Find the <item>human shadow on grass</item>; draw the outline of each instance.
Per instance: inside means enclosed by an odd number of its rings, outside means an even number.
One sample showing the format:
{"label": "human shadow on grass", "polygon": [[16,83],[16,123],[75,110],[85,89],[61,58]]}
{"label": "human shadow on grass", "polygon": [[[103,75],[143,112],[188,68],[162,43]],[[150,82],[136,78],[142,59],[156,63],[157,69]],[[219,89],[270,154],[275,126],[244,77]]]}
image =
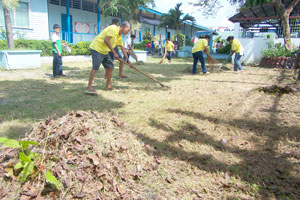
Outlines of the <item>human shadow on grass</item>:
{"label": "human shadow on grass", "polygon": [[[8,123],[11,121],[20,121],[26,123],[43,120],[49,116],[54,116],[59,117],[72,110],[81,110],[86,111],[91,110],[100,112],[122,107],[122,102],[114,101],[105,98],[100,94],[97,96],[88,96],[84,94],[86,86],[85,84],[77,83],[70,83],[52,82],[44,80],[38,80],[27,79],[19,81],[0,81],[0,88],[3,92],[1,97],[7,99],[6,104],[0,104],[0,115],[1,123]],[[1,134],[11,137],[17,137],[16,132],[22,135],[26,132],[17,126],[13,127],[9,127],[8,132]]]}
{"label": "human shadow on grass", "polygon": [[[289,197],[293,199],[300,199],[300,193],[299,187],[300,183],[300,178],[290,174],[293,169],[293,164],[289,161],[287,155],[276,153],[276,147],[279,142],[281,137],[290,137],[299,141],[299,128],[294,126],[290,127],[284,127],[279,125],[262,122],[253,121],[246,119],[231,119],[226,120],[207,116],[203,114],[189,111],[185,111],[178,109],[169,109],[168,112],[188,116],[200,120],[207,120],[214,124],[224,124],[227,126],[236,127],[245,130],[253,130],[257,135],[269,138],[263,149],[251,150],[242,149],[238,146],[233,146],[228,144],[224,144],[205,133],[205,130],[199,130],[194,124],[183,122],[183,125],[179,125],[179,129],[174,129],[166,124],[155,120],[150,120],[149,125],[157,129],[170,133],[170,135],[163,141],[159,141],[140,133],[136,133],[138,138],[147,145],[153,146],[156,150],[154,155],[168,157],[175,160],[180,159],[210,173],[220,172],[229,173],[233,176],[239,177],[244,181],[249,183],[258,185],[260,195],[264,197],[269,197],[272,193],[279,199]],[[233,154],[241,159],[241,163],[231,165],[216,159],[210,152],[189,152],[171,144],[182,141],[183,139],[193,143],[197,142],[211,146],[217,151],[228,152]]]}

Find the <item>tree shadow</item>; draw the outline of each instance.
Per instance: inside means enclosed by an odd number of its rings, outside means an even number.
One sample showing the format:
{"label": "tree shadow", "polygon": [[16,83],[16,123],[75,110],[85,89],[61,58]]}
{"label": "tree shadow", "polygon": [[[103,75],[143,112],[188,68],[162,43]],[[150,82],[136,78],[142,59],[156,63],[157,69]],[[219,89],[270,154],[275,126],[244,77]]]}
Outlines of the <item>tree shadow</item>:
{"label": "tree shadow", "polygon": [[[198,128],[196,125],[182,121],[181,124],[177,125],[178,129],[174,129],[167,124],[158,121],[154,119],[150,119],[149,126],[168,133],[168,136],[162,141],[152,138],[141,133],[135,133],[140,140],[146,144],[152,146],[157,150],[153,152],[156,156],[161,156],[176,160],[182,160],[201,169],[211,173],[216,173],[220,172],[229,173],[252,185],[257,185],[259,189],[258,191],[260,196],[265,199],[274,195],[278,199],[300,199],[300,177],[294,174],[296,173],[295,163],[290,158],[298,157],[293,153],[280,153],[278,146],[282,140],[300,142],[300,128],[296,125],[282,125],[277,115],[280,102],[284,96],[279,94],[274,96],[273,103],[269,110],[270,112],[269,120],[252,120],[245,114],[241,119],[229,119],[218,117],[213,117],[202,113],[178,109],[167,109],[167,112],[189,117],[199,121],[208,121],[216,126],[221,125],[237,128],[243,131],[250,131],[257,136],[266,138],[264,144],[250,150],[243,148],[239,145],[234,145],[230,143],[222,143]],[[235,164],[229,164],[224,161],[218,159],[210,152],[190,152],[174,145],[186,140],[191,143],[204,144],[210,146],[217,152],[231,153],[242,161]],[[284,80],[286,76],[281,75],[278,79],[279,84]]]}
{"label": "tree shadow", "polygon": [[[166,124],[154,120],[150,120],[149,125],[157,129],[163,130],[171,134],[163,142],[149,137],[141,133],[136,133],[137,137],[146,144],[153,146],[156,150],[154,153],[158,156],[168,157],[172,159],[179,159],[189,163],[201,169],[211,173],[220,172],[229,173],[236,176],[249,183],[258,185],[260,189],[260,195],[265,197],[272,193],[279,198],[283,196],[295,198],[300,198],[300,178],[292,175],[293,164],[289,161],[287,156],[276,153],[276,144],[280,136],[278,136],[274,133],[275,139],[270,138],[263,149],[252,150],[252,151],[239,148],[240,147],[221,143],[197,128],[196,126],[190,123],[184,123],[178,130],[174,130]],[[174,142],[179,142],[184,139],[192,143],[196,142],[211,146],[217,151],[228,152],[233,154],[241,159],[241,163],[231,165],[216,159],[211,153],[193,152],[189,152],[173,145]],[[267,123],[261,123],[256,126],[257,122],[246,120],[224,120],[203,115],[199,113],[171,109],[167,111],[174,113],[188,116],[203,120],[208,120],[213,123],[223,123],[230,126],[237,126],[242,129],[256,129],[256,134],[263,135]],[[298,127],[292,127],[286,132],[294,131],[294,133],[299,133]],[[278,125],[274,130],[284,128]],[[281,135],[287,134],[282,131]]]}

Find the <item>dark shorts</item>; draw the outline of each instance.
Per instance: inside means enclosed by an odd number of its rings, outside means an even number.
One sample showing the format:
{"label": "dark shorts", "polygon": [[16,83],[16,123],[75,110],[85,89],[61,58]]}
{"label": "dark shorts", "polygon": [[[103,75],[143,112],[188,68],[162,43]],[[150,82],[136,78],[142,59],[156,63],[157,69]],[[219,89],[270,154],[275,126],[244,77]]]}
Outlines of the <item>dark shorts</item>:
{"label": "dark shorts", "polygon": [[[122,59],[122,56],[118,48],[119,47],[115,47],[114,49],[121,59]],[[114,60],[114,54],[111,52],[109,52],[109,54],[112,60]]]}
{"label": "dark shorts", "polygon": [[110,56],[108,55],[110,54],[105,55],[100,53],[99,52],[92,49],[91,48],[92,60],[92,68],[95,70],[99,70],[100,65],[102,64],[104,67],[105,68],[114,68],[114,65],[112,60]]}
{"label": "dark shorts", "polygon": [[167,51],[167,52],[166,56],[168,60],[171,60],[172,56],[172,52],[171,51]]}

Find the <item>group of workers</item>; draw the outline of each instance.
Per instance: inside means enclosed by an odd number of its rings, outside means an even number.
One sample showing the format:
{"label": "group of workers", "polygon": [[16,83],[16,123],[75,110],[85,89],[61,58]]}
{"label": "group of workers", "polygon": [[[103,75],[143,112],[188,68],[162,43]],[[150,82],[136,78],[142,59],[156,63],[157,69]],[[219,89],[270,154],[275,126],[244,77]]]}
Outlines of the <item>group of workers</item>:
{"label": "group of workers", "polygon": [[[131,27],[129,22],[125,21],[120,25],[118,20],[114,19],[111,25],[104,29],[92,42],[90,46],[90,49],[92,57],[92,68],[89,77],[88,86],[85,92],[86,94],[97,95],[96,91],[92,86],[95,75],[101,64],[105,67],[106,89],[109,90],[113,90],[111,83],[112,74],[114,66],[114,60],[120,60],[119,73],[119,78],[127,78],[127,76],[123,75],[123,65],[125,62],[132,68],[136,69],[129,60],[130,55],[138,62],[137,56],[133,53],[135,35],[131,35],[123,45],[122,35],[127,35],[130,31]],[[63,75],[61,53],[62,55],[61,42],[59,35],[61,26],[54,24],[54,32],[52,36],[53,52],[53,76],[55,77]],[[208,74],[205,64],[203,53],[209,55],[208,42],[210,38],[207,34],[204,38],[199,38],[194,45],[192,52],[194,60],[192,73],[196,75],[196,71],[198,60],[199,60],[201,64],[203,74]],[[235,39],[232,35],[226,39],[232,46],[230,57],[235,53],[234,62],[234,71],[243,70],[240,60],[243,54],[243,48],[238,39]],[[167,57],[168,61],[170,65],[172,58],[172,53],[175,53],[174,43],[167,38],[166,37],[165,50],[163,57]],[[123,55],[123,57],[119,51],[119,46]]]}

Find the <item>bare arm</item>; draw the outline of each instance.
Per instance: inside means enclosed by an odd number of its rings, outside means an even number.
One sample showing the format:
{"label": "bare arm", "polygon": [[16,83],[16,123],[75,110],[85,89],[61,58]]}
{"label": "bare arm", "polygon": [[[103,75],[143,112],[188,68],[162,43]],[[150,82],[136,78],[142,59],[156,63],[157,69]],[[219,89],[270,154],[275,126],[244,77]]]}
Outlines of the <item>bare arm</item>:
{"label": "bare arm", "polygon": [[128,63],[129,61],[127,53],[124,47],[122,46],[121,45],[121,50],[123,54],[125,59],[128,60]]}
{"label": "bare arm", "polygon": [[124,56],[127,61],[128,65],[129,63],[130,68],[136,69],[135,68],[131,63],[129,60],[127,53],[124,47],[122,46],[121,45],[121,49]]}
{"label": "bare arm", "polygon": [[203,51],[207,54],[205,55],[209,55],[208,47],[206,46]]}

